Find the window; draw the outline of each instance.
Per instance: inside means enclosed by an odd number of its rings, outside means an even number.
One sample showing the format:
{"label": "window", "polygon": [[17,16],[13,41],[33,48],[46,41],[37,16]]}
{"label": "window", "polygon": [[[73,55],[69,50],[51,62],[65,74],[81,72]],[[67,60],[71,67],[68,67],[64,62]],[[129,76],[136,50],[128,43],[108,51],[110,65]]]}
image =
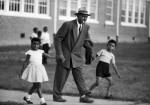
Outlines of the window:
{"label": "window", "polygon": [[64,20],[66,19],[70,19],[70,20],[74,18],[76,16],[74,15],[78,10],[78,8],[82,7],[86,7],[88,12],[92,15],[87,19],[92,22],[97,22],[97,16],[98,4],[98,0],[60,0],[59,7],[59,18]]}
{"label": "window", "polygon": [[121,21],[122,23],[120,24],[128,26],[133,26],[137,27],[140,26],[138,27],[143,26],[145,26],[145,20],[146,4],[146,0],[122,0],[122,4],[121,17]]}
{"label": "window", "polygon": [[49,19],[50,18],[49,14],[50,4],[49,5],[50,0],[0,0],[0,15],[18,16],[29,17],[41,18],[45,18]]}
{"label": "window", "polygon": [[113,25],[113,0],[107,0],[106,3],[106,16],[105,14],[106,18],[105,24]]}
{"label": "window", "polygon": [[39,14],[47,14],[47,6],[48,8],[47,0],[39,0]]}
{"label": "window", "polygon": [[4,6],[5,4],[4,0],[0,0],[0,10],[4,10]]}
{"label": "window", "polygon": [[16,12],[20,11],[20,0],[10,0],[9,5],[9,11],[16,11]]}
{"label": "window", "polygon": [[25,0],[24,7],[24,12],[30,13],[34,13],[34,0]]}

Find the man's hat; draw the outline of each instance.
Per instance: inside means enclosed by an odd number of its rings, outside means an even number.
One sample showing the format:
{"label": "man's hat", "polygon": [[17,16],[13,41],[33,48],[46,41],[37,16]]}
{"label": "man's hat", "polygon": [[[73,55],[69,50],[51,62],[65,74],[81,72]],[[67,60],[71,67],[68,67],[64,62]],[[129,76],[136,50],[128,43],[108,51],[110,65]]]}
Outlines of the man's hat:
{"label": "man's hat", "polygon": [[78,14],[90,16],[90,14],[88,14],[88,12],[85,7],[80,7],[82,8],[79,8],[77,13],[74,14],[77,15],[78,15]]}

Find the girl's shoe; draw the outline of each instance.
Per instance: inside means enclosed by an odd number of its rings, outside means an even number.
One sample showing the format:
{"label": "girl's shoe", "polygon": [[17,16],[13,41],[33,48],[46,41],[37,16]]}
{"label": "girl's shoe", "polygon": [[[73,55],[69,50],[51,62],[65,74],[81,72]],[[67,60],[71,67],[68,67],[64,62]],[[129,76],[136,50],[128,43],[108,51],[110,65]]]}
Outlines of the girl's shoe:
{"label": "girl's shoe", "polygon": [[26,97],[24,97],[23,100],[26,101],[27,104],[33,104],[33,102]]}
{"label": "girl's shoe", "polygon": [[47,105],[47,103],[42,103],[39,105]]}

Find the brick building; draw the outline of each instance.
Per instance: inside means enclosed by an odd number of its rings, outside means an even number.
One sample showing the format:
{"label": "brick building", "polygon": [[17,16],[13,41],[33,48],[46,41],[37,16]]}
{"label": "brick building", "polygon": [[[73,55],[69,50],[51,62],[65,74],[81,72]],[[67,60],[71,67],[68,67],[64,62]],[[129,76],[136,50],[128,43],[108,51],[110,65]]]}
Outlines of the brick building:
{"label": "brick building", "polygon": [[149,23],[150,16],[149,12],[150,12],[150,0],[0,0],[0,45],[21,44],[29,44],[30,42],[29,37],[32,32],[32,28],[36,26],[37,27],[42,30],[43,26],[48,26],[50,35],[53,35],[58,29],[64,21],[71,20],[75,18],[74,14],[78,9],[80,7],[86,7],[91,15],[88,19],[88,21],[90,28],[91,37],[94,42],[106,42],[108,38],[118,38],[120,42],[130,42],[134,41],[141,42],[147,42],[150,35]]}

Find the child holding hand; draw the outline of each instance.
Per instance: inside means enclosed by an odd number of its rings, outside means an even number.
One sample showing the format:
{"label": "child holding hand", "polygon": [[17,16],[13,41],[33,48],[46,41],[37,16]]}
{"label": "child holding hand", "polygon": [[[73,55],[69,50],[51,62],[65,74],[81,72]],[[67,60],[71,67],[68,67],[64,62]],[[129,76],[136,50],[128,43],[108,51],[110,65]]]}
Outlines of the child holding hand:
{"label": "child holding hand", "polygon": [[38,95],[41,100],[41,105],[47,105],[43,96],[42,97],[41,84],[43,82],[48,81],[48,77],[44,66],[42,63],[42,56],[51,57],[48,54],[44,53],[44,51],[38,48],[40,48],[40,39],[38,38],[32,38],[31,41],[31,49],[29,50],[25,53],[26,55],[26,60],[25,60],[20,74],[20,78],[27,81],[31,83],[33,83],[33,85],[30,90],[29,89],[28,95],[23,98],[27,103],[28,104],[33,104],[33,102],[31,100],[31,95],[36,91]]}
{"label": "child holding hand", "polygon": [[112,54],[113,49],[114,51],[116,47],[116,41],[114,40],[109,40],[107,44],[107,48],[105,49],[103,49],[97,52],[96,57],[99,57],[99,61],[96,68],[96,79],[95,83],[94,83],[90,86],[90,90],[92,90],[99,85],[99,81],[102,79],[104,79],[108,81],[107,92],[105,98],[111,98],[110,89],[110,88],[112,85],[112,79],[111,75],[109,71],[109,66],[112,62],[113,69],[119,78],[120,78],[120,76],[117,70],[117,67],[115,63],[115,57],[113,53]]}

